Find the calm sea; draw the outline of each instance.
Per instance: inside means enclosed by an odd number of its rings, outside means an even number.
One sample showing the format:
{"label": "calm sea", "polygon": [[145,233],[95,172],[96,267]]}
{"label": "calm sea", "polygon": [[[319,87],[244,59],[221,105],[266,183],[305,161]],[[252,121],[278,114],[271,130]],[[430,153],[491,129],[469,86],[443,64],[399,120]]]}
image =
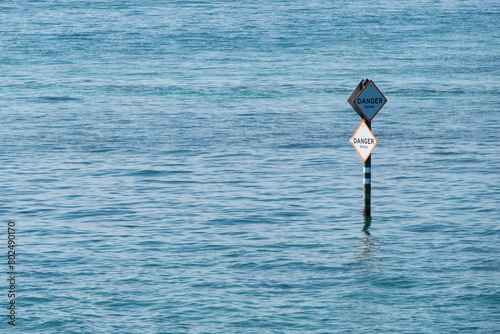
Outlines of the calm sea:
{"label": "calm sea", "polygon": [[[500,3],[496,0],[262,1],[104,0],[32,1],[0,1],[0,210],[2,217],[0,314],[8,314],[7,222],[16,222],[16,327],[9,325],[7,316],[0,317],[1,333],[482,333],[500,333]],[[371,78],[389,101],[371,123],[373,132],[379,142],[372,155],[372,226],[363,232],[362,201],[362,161],[349,141],[361,120],[346,101],[360,80]]]}

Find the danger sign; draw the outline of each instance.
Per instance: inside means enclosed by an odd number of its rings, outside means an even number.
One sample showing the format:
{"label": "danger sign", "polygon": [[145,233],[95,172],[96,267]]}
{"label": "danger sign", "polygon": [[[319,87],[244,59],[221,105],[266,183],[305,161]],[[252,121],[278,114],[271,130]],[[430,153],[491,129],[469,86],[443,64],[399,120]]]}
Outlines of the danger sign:
{"label": "danger sign", "polygon": [[370,80],[371,81],[365,80],[369,82],[365,84],[360,83],[356,89],[353,92],[348,100],[349,103],[362,118],[371,121],[382,107],[383,107],[387,100],[374,83]]}
{"label": "danger sign", "polygon": [[378,142],[363,119],[352,137],[350,141],[364,162],[367,160],[374,148]]}

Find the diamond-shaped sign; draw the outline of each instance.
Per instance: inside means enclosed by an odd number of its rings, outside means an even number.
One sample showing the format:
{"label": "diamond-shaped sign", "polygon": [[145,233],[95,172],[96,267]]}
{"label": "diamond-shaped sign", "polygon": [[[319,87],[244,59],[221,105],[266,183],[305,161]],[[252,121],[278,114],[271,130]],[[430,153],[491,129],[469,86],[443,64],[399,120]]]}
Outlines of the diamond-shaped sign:
{"label": "diamond-shaped sign", "polygon": [[383,107],[387,100],[374,83],[370,80],[366,85],[362,86],[361,82],[358,86],[353,92],[348,100],[349,103],[362,118],[371,121],[382,107]]}
{"label": "diamond-shaped sign", "polygon": [[374,148],[378,142],[363,119],[351,139],[351,142],[364,162],[367,160]]}

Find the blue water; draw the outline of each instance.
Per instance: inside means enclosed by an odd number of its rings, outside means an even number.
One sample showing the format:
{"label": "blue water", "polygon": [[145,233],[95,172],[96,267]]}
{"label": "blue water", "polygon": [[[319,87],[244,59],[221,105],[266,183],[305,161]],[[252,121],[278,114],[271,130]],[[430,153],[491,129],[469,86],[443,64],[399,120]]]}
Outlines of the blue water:
{"label": "blue water", "polygon": [[[0,1],[0,210],[3,218],[2,277],[7,277],[7,221],[17,222],[17,315],[15,328],[0,320],[2,333],[498,333],[500,329],[500,112],[500,2],[492,0],[472,1],[344,1],[199,1],[105,0]],[[373,132],[379,142],[372,155],[372,227],[362,231],[362,162],[349,140],[361,120],[346,100],[362,78],[371,78],[389,101],[371,123]],[[7,283],[4,279],[0,300],[3,310],[8,306]]]}

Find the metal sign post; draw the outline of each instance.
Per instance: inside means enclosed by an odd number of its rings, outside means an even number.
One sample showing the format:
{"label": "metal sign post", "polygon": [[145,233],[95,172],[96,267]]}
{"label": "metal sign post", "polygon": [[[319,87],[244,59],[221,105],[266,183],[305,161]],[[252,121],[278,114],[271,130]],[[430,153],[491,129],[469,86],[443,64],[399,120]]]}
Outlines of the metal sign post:
{"label": "metal sign post", "polygon": [[363,217],[371,217],[371,153],[378,142],[371,131],[371,122],[380,109],[384,106],[387,100],[373,82],[367,79],[361,81],[348,99],[349,103],[362,119],[361,123],[351,139],[351,142],[364,162],[363,173]]}
{"label": "metal sign post", "polygon": [[[364,162],[363,173],[363,217],[371,217],[371,153]],[[371,122],[369,120],[366,127],[370,130],[371,126]]]}

